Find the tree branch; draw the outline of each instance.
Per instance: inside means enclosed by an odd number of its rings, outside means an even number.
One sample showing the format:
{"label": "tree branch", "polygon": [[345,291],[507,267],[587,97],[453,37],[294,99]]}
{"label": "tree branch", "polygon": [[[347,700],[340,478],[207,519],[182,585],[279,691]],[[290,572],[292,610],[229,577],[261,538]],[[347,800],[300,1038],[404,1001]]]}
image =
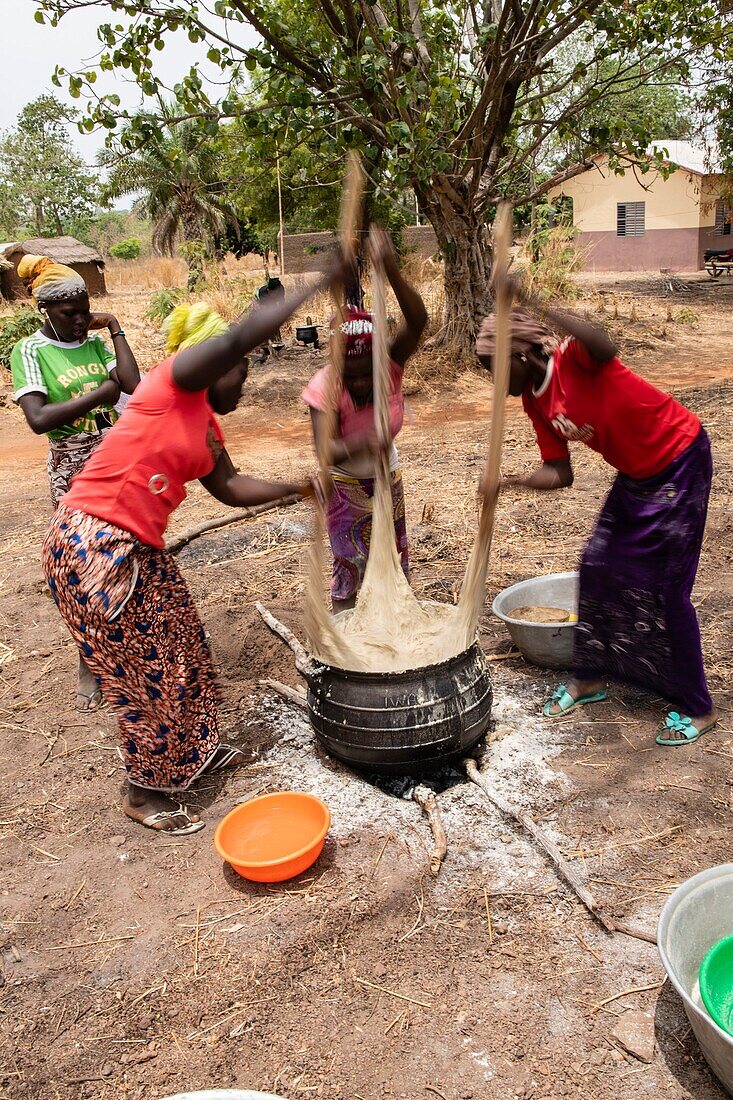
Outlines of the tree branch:
{"label": "tree branch", "polygon": [[418,55],[421,63],[421,67],[425,75],[428,74],[432,61],[431,55],[426,42],[421,21],[419,4],[419,0],[409,0],[409,8],[412,31],[416,38]]}
{"label": "tree branch", "polygon": [[332,87],[332,82],[328,76],[326,68],[321,64],[320,68],[316,66],[317,59],[313,58],[313,64],[309,63],[304,54],[287,45],[251,10],[243,0],[230,0],[234,8],[239,11],[250,24],[262,37],[279,57],[285,60],[297,70],[307,75],[317,87],[328,90]]}

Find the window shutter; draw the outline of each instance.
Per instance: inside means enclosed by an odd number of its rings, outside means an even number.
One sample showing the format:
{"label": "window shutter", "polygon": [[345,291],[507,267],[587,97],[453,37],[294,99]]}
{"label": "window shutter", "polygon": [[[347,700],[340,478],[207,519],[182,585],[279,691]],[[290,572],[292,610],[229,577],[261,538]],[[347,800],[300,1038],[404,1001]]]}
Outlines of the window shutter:
{"label": "window shutter", "polygon": [[716,235],[731,235],[731,222],[730,220],[732,212],[729,206],[721,199],[716,201],[715,220],[715,227],[714,231]]}
{"label": "window shutter", "polygon": [[617,236],[642,236],[645,231],[645,201],[622,203],[617,204]]}

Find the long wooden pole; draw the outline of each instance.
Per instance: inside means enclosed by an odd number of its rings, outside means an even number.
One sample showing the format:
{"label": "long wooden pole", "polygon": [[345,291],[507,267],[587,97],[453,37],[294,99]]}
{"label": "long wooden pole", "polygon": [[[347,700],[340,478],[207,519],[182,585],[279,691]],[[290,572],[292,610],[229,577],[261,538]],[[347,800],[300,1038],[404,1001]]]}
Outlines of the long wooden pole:
{"label": "long wooden pole", "polygon": [[283,209],[280,164],[279,150],[276,155],[276,173],[278,200],[279,222],[279,237],[280,241],[279,260],[280,277],[282,278],[285,274],[284,241],[284,228]]}
{"label": "long wooden pole", "polygon": [[[318,442],[318,457],[322,481],[328,493],[331,488],[330,466],[333,439],[336,433],[339,403],[342,385],[345,342],[341,327],[345,318],[345,309],[341,287],[336,286],[331,292],[335,323],[329,351],[329,388],[326,411],[325,430],[322,437]],[[356,260],[357,229],[360,224],[364,185],[364,174],[358,154],[351,152],[348,161],[340,214],[339,231],[340,246],[347,259]]]}
{"label": "long wooden pole", "polygon": [[504,290],[501,277],[507,274],[512,233],[512,204],[504,201],[498,208],[493,233],[494,262],[493,267],[500,288],[495,305],[496,325],[496,352],[493,363],[493,398],[489,450],[483,480],[485,489],[477,536],[467,568],[460,600],[461,623],[466,629],[466,646],[471,644],[485,599],[485,584],[491,548],[499,490],[505,419],[506,398],[508,391],[511,347],[511,319],[512,295]]}
{"label": "long wooden pole", "polygon": [[389,410],[389,347],[386,304],[386,277],[383,263],[378,257],[378,244],[379,240],[377,231],[372,226],[369,237],[372,277],[372,307],[373,329],[372,351],[373,371],[373,392],[375,425],[378,441],[384,452],[390,441]]}
{"label": "long wooden pole", "polygon": [[[315,440],[321,481],[326,495],[329,499],[334,488],[330,470],[332,462],[332,446],[338,423],[338,412],[343,382],[345,339],[342,329],[345,313],[342,288],[334,287],[331,292],[334,317],[334,330],[330,340],[324,430],[321,437]],[[313,534],[309,559],[309,581],[306,593],[306,627],[311,643],[320,643],[322,648],[329,642],[333,645],[337,640],[334,623],[329,613],[322,581],[325,569],[324,542],[326,531],[325,508],[321,502],[314,501]],[[364,185],[364,174],[358,154],[351,152],[348,159],[339,223],[339,242],[344,255],[355,262],[357,233],[361,220]]]}

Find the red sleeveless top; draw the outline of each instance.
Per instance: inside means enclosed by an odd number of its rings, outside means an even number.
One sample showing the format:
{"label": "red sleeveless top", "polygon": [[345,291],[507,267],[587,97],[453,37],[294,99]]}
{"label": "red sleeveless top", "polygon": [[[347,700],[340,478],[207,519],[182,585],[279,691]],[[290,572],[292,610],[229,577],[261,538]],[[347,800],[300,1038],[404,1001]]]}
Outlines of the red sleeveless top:
{"label": "red sleeveless top", "polygon": [[154,367],[141,382],[127,404],[124,414],[93,453],[62,499],[63,506],[95,516],[130,532],[145,544],[161,549],[165,546],[164,535],[171,514],[186,496],[186,483],[211,473],[223,448],[223,435],[208,401],[207,390],[192,392],[181,389],[172,378],[173,356]]}

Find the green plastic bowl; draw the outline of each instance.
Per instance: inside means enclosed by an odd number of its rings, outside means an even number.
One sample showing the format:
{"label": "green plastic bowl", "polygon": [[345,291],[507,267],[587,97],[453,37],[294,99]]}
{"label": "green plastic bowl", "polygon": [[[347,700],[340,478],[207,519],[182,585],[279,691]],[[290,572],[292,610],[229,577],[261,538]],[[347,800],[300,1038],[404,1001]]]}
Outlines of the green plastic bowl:
{"label": "green plastic bowl", "polygon": [[719,941],[707,952],[700,966],[699,985],[701,998],[709,1014],[722,1030],[733,1036],[733,934]]}

